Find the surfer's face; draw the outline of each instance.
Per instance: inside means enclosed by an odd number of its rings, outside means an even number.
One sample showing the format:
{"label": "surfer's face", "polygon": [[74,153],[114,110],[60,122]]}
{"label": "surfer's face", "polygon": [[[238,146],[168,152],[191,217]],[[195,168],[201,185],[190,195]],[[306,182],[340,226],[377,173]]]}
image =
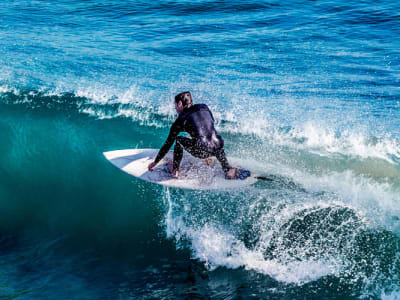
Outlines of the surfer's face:
{"label": "surfer's face", "polygon": [[183,110],[183,106],[181,101],[180,100],[177,104],[175,101],[175,108],[177,113],[180,114]]}

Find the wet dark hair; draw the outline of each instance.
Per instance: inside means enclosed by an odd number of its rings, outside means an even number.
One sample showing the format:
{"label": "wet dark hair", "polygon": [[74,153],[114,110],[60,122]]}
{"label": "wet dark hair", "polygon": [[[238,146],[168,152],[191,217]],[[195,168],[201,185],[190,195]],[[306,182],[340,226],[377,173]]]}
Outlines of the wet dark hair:
{"label": "wet dark hair", "polygon": [[191,95],[189,91],[185,91],[185,92],[180,93],[175,96],[175,103],[178,103],[180,100],[182,103],[183,107],[188,107],[192,105],[192,99]]}

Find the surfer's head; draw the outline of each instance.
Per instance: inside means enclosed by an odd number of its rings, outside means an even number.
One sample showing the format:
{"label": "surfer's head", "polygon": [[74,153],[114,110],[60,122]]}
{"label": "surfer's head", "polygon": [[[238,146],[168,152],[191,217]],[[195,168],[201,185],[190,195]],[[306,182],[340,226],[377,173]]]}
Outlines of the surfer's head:
{"label": "surfer's head", "polygon": [[175,107],[178,114],[182,112],[184,108],[189,107],[192,105],[192,99],[191,95],[189,91],[185,91],[185,92],[180,93],[175,96]]}

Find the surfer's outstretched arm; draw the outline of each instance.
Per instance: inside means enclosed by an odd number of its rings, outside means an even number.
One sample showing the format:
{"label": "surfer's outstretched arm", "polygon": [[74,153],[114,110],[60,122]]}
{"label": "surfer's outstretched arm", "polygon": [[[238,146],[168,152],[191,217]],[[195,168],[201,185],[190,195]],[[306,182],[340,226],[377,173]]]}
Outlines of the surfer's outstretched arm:
{"label": "surfer's outstretched arm", "polygon": [[161,161],[168,152],[171,147],[176,139],[176,138],[181,131],[180,127],[177,121],[175,121],[170,130],[170,132],[164,144],[161,148],[156,157],[153,163],[151,163],[148,167],[149,171],[152,171],[155,166]]}

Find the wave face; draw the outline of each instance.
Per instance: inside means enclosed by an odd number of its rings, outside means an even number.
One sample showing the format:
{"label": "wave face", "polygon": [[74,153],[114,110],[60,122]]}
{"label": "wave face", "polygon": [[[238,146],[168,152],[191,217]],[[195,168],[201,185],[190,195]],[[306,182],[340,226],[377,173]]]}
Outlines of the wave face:
{"label": "wave face", "polygon": [[[285,298],[398,298],[400,291],[400,133],[400,117],[399,4],[389,1],[357,3],[351,6],[343,1],[296,2],[284,3],[247,0],[236,4],[225,1],[59,1],[10,1],[0,5],[0,234],[1,294],[7,297],[65,299],[75,294],[78,298]],[[137,180],[117,170],[103,158],[102,151],[129,148],[157,148],[161,146],[175,117],[173,103],[174,94],[189,89],[196,102],[206,103],[213,111],[217,129],[224,138],[227,155],[242,158],[248,168],[273,180],[236,190],[222,191],[188,191],[168,189]]]}

